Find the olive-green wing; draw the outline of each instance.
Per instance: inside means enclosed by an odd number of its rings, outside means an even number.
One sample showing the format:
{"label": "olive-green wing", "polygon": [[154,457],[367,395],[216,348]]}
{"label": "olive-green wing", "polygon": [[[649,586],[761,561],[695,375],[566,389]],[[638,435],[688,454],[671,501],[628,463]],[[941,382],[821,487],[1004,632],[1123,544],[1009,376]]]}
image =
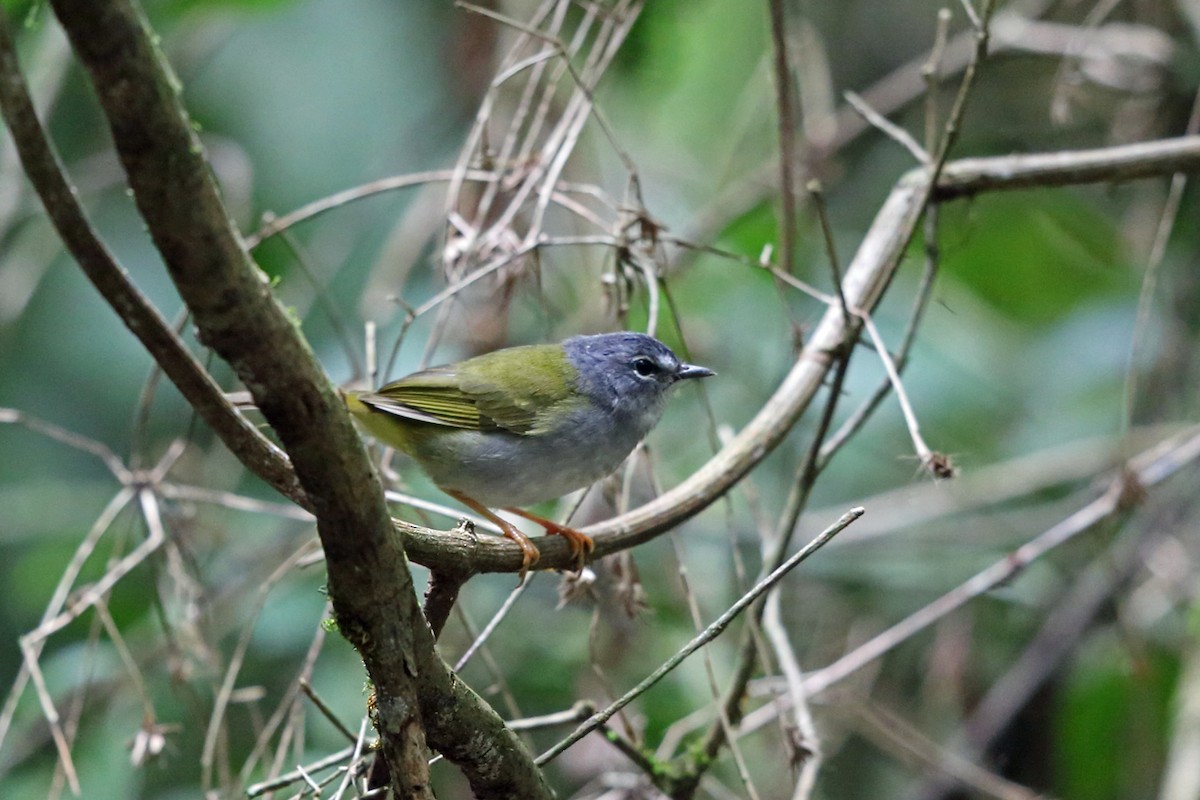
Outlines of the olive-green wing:
{"label": "olive-green wing", "polygon": [[473,399],[459,389],[457,376],[453,368],[437,367],[410,375],[386,385],[375,392],[360,395],[358,399],[372,409],[412,420],[450,427],[479,430],[486,426]]}
{"label": "olive-green wing", "polygon": [[363,403],[377,410],[419,421],[464,429],[489,430],[501,429],[523,434],[535,434],[546,428],[555,410],[559,411],[575,397],[575,372],[559,345],[537,345],[496,351],[449,366],[432,368],[406,377],[385,386],[375,393],[359,396]]}
{"label": "olive-green wing", "polygon": [[458,370],[462,389],[473,398],[482,417],[497,427],[516,433],[537,434],[547,429],[567,407],[579,401],[575,368],[569,363],[561,345],[535,345],[507,349],[483,355],[463,363]]}

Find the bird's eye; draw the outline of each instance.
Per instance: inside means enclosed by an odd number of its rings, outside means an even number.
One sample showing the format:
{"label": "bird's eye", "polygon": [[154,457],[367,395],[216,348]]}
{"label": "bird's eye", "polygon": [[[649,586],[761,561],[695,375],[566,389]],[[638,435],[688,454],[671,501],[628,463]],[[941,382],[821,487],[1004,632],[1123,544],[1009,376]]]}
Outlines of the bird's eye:
{"label": "bird's eye", "polygon": [[632,363],[633,369],[639,376],[648,377],[658,372],[658,367],[651,359],[643,357],[635,359]]}

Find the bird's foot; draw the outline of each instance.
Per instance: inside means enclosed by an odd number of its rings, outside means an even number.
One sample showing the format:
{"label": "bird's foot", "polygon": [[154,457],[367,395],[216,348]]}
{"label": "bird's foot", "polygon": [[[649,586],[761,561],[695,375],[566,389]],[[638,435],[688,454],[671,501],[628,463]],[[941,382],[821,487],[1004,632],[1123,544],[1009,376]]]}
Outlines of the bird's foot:
{"label": "bird's foot", "polygon": [[516,543],[522,549],[522,563],[519,573],[519,584],[524,582],[529,569],[540,560],[540,552],[531,539],[510,522],[498,516],[485,506],[467,495],[460,492],[446,489],[447,493],[474,510],[499,527],[505,537]]}
{"label": "bird's foot", "polygon": [[523,584],[529,569],[540,560],[540,552],[531,539],[513,525],[507,523],[501,526],[505,536],[516,543],[522,549],[522,563],[519,573],[519,584]]}
{"label": "bird's foot", "polygon": [[530,520],[543,527],[548,535],[558,535],[563,537],[567,540],[575,565],[575,572],[581,572],[596,547],[592,538],[574,529],[549,520],[521,509],[510,508],[506,510]]}

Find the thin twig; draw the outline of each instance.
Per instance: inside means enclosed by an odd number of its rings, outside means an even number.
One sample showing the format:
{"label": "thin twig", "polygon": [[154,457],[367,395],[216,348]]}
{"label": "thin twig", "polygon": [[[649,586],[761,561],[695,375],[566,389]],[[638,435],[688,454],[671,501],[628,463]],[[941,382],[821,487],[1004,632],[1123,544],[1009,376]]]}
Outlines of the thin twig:
{"label": "thin twig", "polygon": [[838,258],[836,246],[824,199],[823,189],[819,181],[811,180],[806,187],[809,195],[813,202],[821,228],[824,243],[834,286],[839,305],[843,315],[843,324],[847,329],[851,327],[850,312],[846,302],[843,286],[840,262]]}
{"label": "thin twig", "polygon": [[458,674],[488,639],[532,582],[537,573],[530,573],[525,581],[512,590],[501,606],[489,621],[480,634],[454,664],[453,671]]}
{"label": "thin twig", "polygon": [[[1132,426],[1138,385],[1136,364],[1149,323],[1150,308],[1153,301],[1158,277],[1187,183],[1187,175],[1178,171],[1172,177],[1171,182],[1147,260],[1138,301],[1136,319],[1130,342],[1126,370],[1122,429],[1126,431]],[[1200,127],[1200,92],[1195,97],[1186,130],[1187,135],[1194,135]]]}
{"label": "thin twig", "polygon": [[[341,311],[332,300],[327,287],[321,283],[311,263],[311,259],[300,241],[289,230],[280,230],[280,238],[291,253],[301,273],[312,289],[314,298],[330,325],[354,374],[361,375],[365,373],[365,369],[352,342],[353,338]],[[270,215],[264,215],[264,222],[269,223]]]}
{"label": "thin twig", "polygon": [[356,735],[348,729],[314,689],[307,678],[303,677],[298,679],[298,684],[301,690],[309,699],[322,715],[344,736],[352,743],[357,741]]}
{"label": "thin twig", "polygon": [[925,85],[925,142],[923,150],[928,155],[936,146],[936,131],[938,100],[938,81],[947,43],[949,27],[952,17],[948,8],[942,7],[938,12],[934,43],[925,62],[921,66],[920,73]]}
{"label": "thin twig", "polygon": [[[733,725],[726,706],[720,702],[721,692],[710,653],[705,649],[703,659],[706,675],[713,698],[717,701],[717,722],[722,728],[730,746],[730,750],[738,776],[746,790],[748,796],[754,800],[758,800],[759,796],[743,754],[733,737]],[[672,532],[670,538],[677,565],[677,570],[693,624],[699,633],[703,631],[700,610],[689,580],[678,532]]]}
{"label": "thin twig", "polygon": [[714,245],[697,243],[663,232],[659,237],[661,241],[675,245],[681,248],[711,255],[751,267],[766,269],[776,278],[829,306],[834,305],[835,299],[828,294],[786,272],[766,258],[754,258],[726,250]]}
{"label": "thin twig", "polygon": [[260,615],[270,593],[278,582],[295,568],[297,564],[309,551],[311,544],[305,543],[280,563],[258,588],[256,601],[248,616],[248,621],[244,626],[215,697],[207,726],[200,759],[202,770],[202,784],[206,791],[213,788],[212,775],[218,738],[224,728],[225,714],[239,673]]}
{"label": "thin twig", "polygon": [[[772,535],[763,539],[761,574],[766,574],[783,562],[797,529],[797,525],[822,469],[818,464],[818,452],[830,426],[840,398],[852,351],[846,347],[838,358],[827,399],[811,442],[790,489]],[[751,609],[750,635],[742,642],[734,673],[723,702],[725,713],[732,719],[739,720],[744,712],[745,694],[763,649],[756,638],[756,628],[765,608],[764,604],[756,604]],[[725,728],[714,723],[709,729],[703,740],[701,752],[706,759],[714,759],[725,740]]]}
{"label": "thin twig", "polygon": [[[300,692],[299,685],[300,680],[308,678],[311,674],[325,639],[325,628],[318,624],[315,628],[313,638],[297,672],[297,677],[290,684],[275,711],[268,720],[259,734],[254,747],[244,761],[239,774],[239,785],[245,785],[274,734],[283,723],[284,718],[303,708],[298,701]],[[331,608],[327,602],[321,613],[321,619],[327,617]]]}
{"label": "thin twig", "polygon": [[[940,217],[938,206],[932,204],[926,211],[924,224],[925,238],[925,264],[910,314],[899,346],[893,360],[898,375],[903,372],[930,299],[940,261],[937,240],[938,221]],[[842,424],[837,431],[822,444],[817,463],[819,468],[824,468],[833,457],[867,422],[891,389],[892,383],[890,376],[885,375],[874,391]]]}
{"label": "thin twig", "polygon": [[354,745],[352,754],[343,774],[342,779],[330,800],[339,800],[342,795],[351,783],[356,766],[362,756],[368,728],[369,720],[367,716],[362,717],[358,734],[354,738]]}
{"label": "thin twig", "polygon": [[1200,458],[1200,430],[1195,429],[1185,438],[1165,442],[1131,460],[1126,473],[1115,481],[1103,495],[934,601],[823,668],[808,675],[804,685],[810,695],[821,692],[871,662],[879,658],[901,643],[976,597],[1009,580],[1047,553],[1125,508],[1129,487],[1134,483],[1143,489],[1151,488],[1187,465]]}
{"label": "thin twig", "polygon": [[797,220],[796,187],[794,168],[796,157],[795,113],[790,60],[788,56],[786,15],[783,0],[768,0],[773,52],[773,68],[776,104],[777,127],[779,142],[779,193],[781,203],[779,225],[781,260],[783,272],[790,274],[796,270],[796,226]]}
{"label": "thin twig", "polygon": [[132,482],[133,476],[118,455],[101,442],[81,435],[16,409],[8,408],[0,408],[0,424],[15,424],[59,442],[70,447],[95,456],[101,460],[118,481],[126,485]]}
{"label": "thin twig", "polygon": [[858,731],[881,748],[904,760],[953,779],[977,793],[1001,800],[1039,800],[1042,796],[1026,788],[978,766],[971,761],[946,750],[927,738],[920,730],[906,720],[876,703],[868,705],[868,701],[851,701],[838,706],[845,708],[856,718]]}
{"label": "thin twig", "polygon": [[[800,772],[793,795],[793,800],[804,800],[810,797],[815,788],[817,773],[823,758],[817,733],[803,685],[803,674],[784,625],[781,610],[781,591],[777,589],[768,594],[764,609],[762,626],[771,644],[782,672],[791,702],[798,740],[788,742],[789,749],[793,749],[792,762],[800,765]],[[736,740],[730,735],[731,743]]]}
{"label": "thin twig", "polygon": [[537,730],[560,725],[583,721],[596,711],[594,707],[589,701],[581,701],[574,704],[570,709],[539,716],[510,720],[506,723],[509,728],[516,731],[526,731]]}
{"label": "thin twig", "polygon": [[1155,543],[1162,541],[1174,527],[1161,517],[1174,518],[1181,509],[1176,504],[1168,513],[1159,515],[1158,524],[1132,526],[1087,565],[1070,587],[1054,598],[1037,633],[1021,653],[990,686],[975,706],[963,727],[965,747],[960,752],[967,758],[975,758],[993,743],[1012,724],[1013,720],[1063,664],[1075,654],[1081,638],[1093,630],[1096,619],[1110,609],[1114,596],[1119,596],[1138,571],[1144,568],[1146,555]]}
{"label": "thin twig", "polygon": [[[821,694],[976,597],[1010,581],[1032,563],[1056,548],[1126,509],[1131,497],[1155,486],[1200,460],[1200,428],[1192,427],[1185,433],[1157,444],[1129,461],[1126,470],[1103,495],[926,606],[892,626],[820,670],[812,671],[805,677],[804,689],[810,697]],[[739,735],[744,736],[775,719],[788,705],[785,697],[775,704],[758,709],[747,715],[739,728]]]}
{"label": "thin twig", "polygon": [[315,773],[333,766],[354,756],[356,745],[352,745],[329,755],[310,764],[302,772],[298,769],[269,780],[250,785],[246,790],[247,797],[255,797],[284,787],[303,779],[304,773]]}
{"label": "thin twig", "polygon": [[[504,670],[494,657],[492,649],[486,641],[477,648],[478,657],[482,660],[485,673],[491,681],[490,688],[497,694],[503,702],[508,719],[519,719],[524,717]],[[464,631],[473,642],[477,638],[480,632],[462,604],[456,604],[454,610],[462,624]],[[510,730],[518,731],[506,722]]]}
{"label": "thin twig", "polygon": [[[254,250],[265,240],[293,227],[299,223],[353,202],[380,194],[429,183],[448,182],[453,176],[453,170],[436,170],[388,177],[350,188],[307,204],[286,214],[266,217],[257,231],[245,236],[246,247]],[[467,170],[465,178],[475,181],[485,181],[491,179],[493,174],[485,170]]]}
{"label": "thin twig", "polygon": [[1189,800],[1200,795],[1200,773],[1195,768],[1200,750],[1200,643],[1193,637],[1187,637],[1181,657],[1181,674],[1177,680],[1175,694],[1176,700],[1171,732],[1167,736],[1168,747],[1158,796],[1160,800]]}
{"label": "thin twig", "polygon": [[872,125],[897,142],[912,154],[919,164],[928,165],[932,160],[930,154],[905,130],[877,112],[860,96],[852,91],[845,91],[844,96],[849,105]]}
{"label": "thin twig", "polygon": [[[41,619],[41,625],[46,624],[60,613],[84,565],[95,549],[100,539],[108,530],[117,517],[137,494],[133,488],[126,487],[112,498],[98,516],[77,548],[61,577]],[[4,742],[15,717],[17,706],[32,675],[24,662],[14,680],[3,708],[0,712],[0,745]],[[48,636],[39,636],[31,640],[29,645],[35,661],[40,656]]]}
{"label": "thin twig", "polygon": [[983,32],[986,24],[974,7],[971,0],[959,0],[966,14],[976,32]]}
{"label": "thin twig", "polygon": [[33,649],[35,645],[23,637],[19,643],[23,658],[23,665],[30,677],[43,715],[49,727],[58,757],[58,766],[63,772],[74,795],[79,798],[82,794],[77,772],[75,768],[70,746],[62,726],[50,692],[46,684],[44,676]]}
{"label": "thin twig", "polygon": [[[876,354],[884,367],[901,407],[909,433],[922,466],[934,471],[934,466],[938,461],[938,456],[928,447],[920,433],[918,420],[902,384],[901,378],[882,338],[869,314],[861,311],[857,312],[875,347]],[[949,475],[939,475],[935,472],[938,477],[949,477]]]}
{"label": "thin twig", "polygon": [[728,624],[760,596],[774,586],[793,569],[822,547],[838,533],[864,514],[863,508],[853,508],[751,589],[704,630],[640,683],[616,701],[591,717],[571,734],[538,757],[534,763],[543,766],[588,734],[609,720],[616,713],[653,686],[698,649],[711,641],[724,631]]}

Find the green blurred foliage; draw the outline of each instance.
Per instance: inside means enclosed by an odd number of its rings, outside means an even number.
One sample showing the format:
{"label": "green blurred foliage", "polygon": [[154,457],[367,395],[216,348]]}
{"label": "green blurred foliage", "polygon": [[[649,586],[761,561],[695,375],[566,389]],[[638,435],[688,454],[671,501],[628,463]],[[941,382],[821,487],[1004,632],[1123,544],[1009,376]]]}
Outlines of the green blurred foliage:
{"label": "green blurred foliage", "polygon": [[1067,677],[1057,719],[1057,766],[1062,776],[1062,794],[1067,797],[1118,798],[1144,794],[1159,779],[1154,766],[1163,762],[1166,737],[1170,734],[1172,692],[1179,679],[1177,653],[1156,648],[1130,656],[1126,648],[1112,637],[1099,636],[1092,646],[1085,649]]}

